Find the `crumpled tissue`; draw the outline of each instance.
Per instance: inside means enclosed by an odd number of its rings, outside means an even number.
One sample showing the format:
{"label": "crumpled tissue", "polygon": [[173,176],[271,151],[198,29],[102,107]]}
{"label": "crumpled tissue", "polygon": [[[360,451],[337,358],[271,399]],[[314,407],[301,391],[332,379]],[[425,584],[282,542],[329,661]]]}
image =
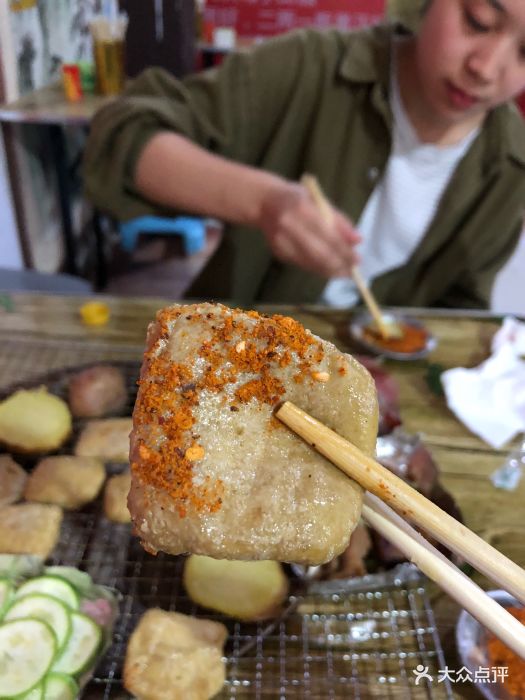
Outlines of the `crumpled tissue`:
{"label": "crumpled tissue", "polygon": [[448,405],[458,418],[473,432],[494,448],[500,448],[511,439],[521,432],[525,432],[525,324],[512,317],[504,318],[502,326],[492,340],[492,356],[477,367],[472,369],[460,368],[451,369],[442,374],[442,381]]}

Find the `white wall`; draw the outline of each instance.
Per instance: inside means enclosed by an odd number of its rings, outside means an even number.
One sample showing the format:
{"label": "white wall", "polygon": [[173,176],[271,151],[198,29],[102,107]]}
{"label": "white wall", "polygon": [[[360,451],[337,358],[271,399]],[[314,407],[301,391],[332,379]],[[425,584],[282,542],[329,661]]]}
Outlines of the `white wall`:
{"label": "white wall", "polygon": [[3,142],[0,137],[0,267],[15,269],[23,269],[23,263],[18,239],[18,235],[11,198],[10,190],[6,168],[4,147]]}
{"label": "white wall", "polygon": [[525,316],[525,229],[521,237],[520,243],[512,256],[505,266],[500,272],[496,280],[493,291],[491,308],[495,311],[505,313],[511,313]]}

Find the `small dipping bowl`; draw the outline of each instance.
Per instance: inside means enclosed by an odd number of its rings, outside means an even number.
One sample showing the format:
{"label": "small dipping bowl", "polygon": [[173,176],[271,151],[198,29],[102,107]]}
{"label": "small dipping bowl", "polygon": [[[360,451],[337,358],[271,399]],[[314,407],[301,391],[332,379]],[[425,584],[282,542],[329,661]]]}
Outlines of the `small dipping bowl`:
{"label": "small dipping bowl", "polygon": [[402,360],[404,361],[421,359],[427,356],[437,345],[437,340],[425,327],[422,323],[413,318],[400,314],[389,312],[384,313],[383,316],[386,322],[394,322],[403,326],[407,326],[424,332],[425,336],[423,346],[416,350],[407,352],[385,347],[378,336],[377,340],[365,331],[371,327],[376,323],[369,312],[361,312],[352,319],[349,325],[349,332],[351,337],[359,347],[365,350],[389,359]]}
{"label": "small dipping bowl", "polygon": [[[490,682],[473,682],[474,687],[488,700],[519,700],[519,698],[508,691],[501,680],[493,680],[491,662],[488,651],[487,643],[491,633],[467,611],[463,610],[459,616],[456,628],[456,645],[462,665],[470,671],[472,679],[476,679],[476,674],[481,669],[490,669]],[[494,590],[485,592],[503,607],[523,607],[520,603],[507,592],[502,590]]]}

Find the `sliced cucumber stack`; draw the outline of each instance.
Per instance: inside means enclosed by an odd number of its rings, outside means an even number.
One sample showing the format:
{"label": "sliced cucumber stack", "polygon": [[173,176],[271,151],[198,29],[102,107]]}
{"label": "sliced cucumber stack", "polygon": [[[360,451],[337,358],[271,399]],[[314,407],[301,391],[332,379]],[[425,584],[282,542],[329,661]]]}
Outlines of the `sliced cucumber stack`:
{"label": "sliced cucumber stack", "polygon": [[61,672],[75,676],[77,676],[90,667],[100,647],[102,640],[102,631],[100,627],[93,619],[82,613],[76,612],[72,612],[70,616],[72,624],[72,630],[68,640],[64,648],[53,665],[53,671]]}
{"label": "sliced cucumber stack", "polygon": [[40,620],[27,618],[5,622],[0,626],[0,673],[2,693],[3,698],[11,698],[28,693],[37,688],[50,668],[56,654],[57,644],[55,635],[50,627]]}
{"label": "sliced cucumber stack", "polygon": [[44,700],[75,700],[79,693],[79,686],[71,677],[63,673],[51,672],[46,677],[44,684]]}
{"label": "sliced cucumber stack", "polygon": [[19,598],[34,593],[42,593],[53,597],[66,605],[76,611],[79,607],[79,595],[71,584],[67,581],[57,576],[51,575],[44,575],[28,580],[19,587],[16,592],[15,597]]}
{"label": "sliced cucumber stack", "polygon": [[56,599],[46,594],[36,593],[19,598],[17,597],[13,603],[8,609],[4,618],[5,621],[30,617],[40,620],[48,624],[56,635],[58,649],[60,651],[70,636],[72,626],[69,612],[67,607]]}
{"label": "sliced cucumber stack", "polygon": [[93,601],[93,610],[98,610],[97,601],[107,603],[104,587],[95,586],[88,574],[68,568],[54,567],[51,571],[47,570],[38,576],[19,583],[19,577],[0,576],[0,700],[74,700],[80,696],[80,687],[87,679],[97,660],[97,655],[104,646],[105,627],[79,610],[81,602]]}

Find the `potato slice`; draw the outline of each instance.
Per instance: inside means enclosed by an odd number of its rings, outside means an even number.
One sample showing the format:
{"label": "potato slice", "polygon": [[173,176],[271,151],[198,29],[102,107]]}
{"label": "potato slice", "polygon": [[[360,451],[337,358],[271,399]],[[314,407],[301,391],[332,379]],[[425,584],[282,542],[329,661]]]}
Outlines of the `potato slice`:
{"label": "potato slice", "polygon": [[13,450],[30,454],[57,450],[65,441],[71,432],[72,426],[71,414],[67,405],[62,399],[48,392],[46,386],[30,390],[19,390],[0,403],[0,441]]}
{"label": "potato slice", "polygon": [[275,561],[243,561],[217,560],[203,555],[190,555],[184,565],[183,579],[186,590],[191,599],[200,605],[242,620],[258,620],[275,616],[288,594],[288,581],[280,563]]}

